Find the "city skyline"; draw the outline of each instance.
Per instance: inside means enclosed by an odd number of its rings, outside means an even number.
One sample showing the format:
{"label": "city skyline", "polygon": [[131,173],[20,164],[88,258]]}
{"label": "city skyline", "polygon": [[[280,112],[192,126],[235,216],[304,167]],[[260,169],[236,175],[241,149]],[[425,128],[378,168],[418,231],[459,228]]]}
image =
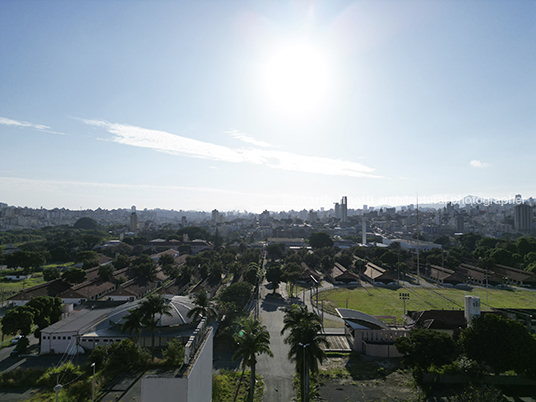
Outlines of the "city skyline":
{"label": "city skyline", "polygon": [[471,194],[492,198],[510,198],[517,194],[534,194],[534,185],[526,179],[535,173],[530,152],[534,145],[536,97],[535,3],[522,1],[470,2],[344,2],[205,2],[201,3],[143,2],[70,3],[61,1],[42,3],[8,2],[0,3],[0,77],[0,192],[3,203],[35,208],[114,209],[135,205],[142,209],[272,211],[330,208],[345,195],[351,210],[367,205],[403,205],[420,198],[455,200]]}

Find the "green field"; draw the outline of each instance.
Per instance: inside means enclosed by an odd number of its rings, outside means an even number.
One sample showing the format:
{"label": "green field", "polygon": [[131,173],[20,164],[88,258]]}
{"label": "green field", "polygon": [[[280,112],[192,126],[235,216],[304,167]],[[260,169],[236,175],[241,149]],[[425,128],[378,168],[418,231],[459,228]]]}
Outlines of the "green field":
{"label": "green field", "polygon": [[30,279],[23,281],[13,281],[7,280],[3,277],[1,277],[0,282],[0,291],[9,292],[18,292],[22,290],[39,284],[44,283],[44,281],[42,273],[34,273]]}
{"label": "green field", "polygon": [[[364,312],[373,315],[393,315],[397,317],[397,322],[402,319],[403,309],[403,302],[399,297],[399,292],[409,293],[409,300],[406,300],[406,310],[415,311],[437,309],[455,310],[464,309],[464,295],[470,295],[479,296],[481,300],[481,307],[483,311],[487,310],[486,289],[482,288],[475,288],[471,290],[437,288],[418,288],[414,287],[394,289],[375,287],[364,287],[352,289],[343,288],[324,291],[319,294],[319,300],[324,300],[325,310],[336,315],[335,308],[346,308],[346,303],[348,299],[348,308]],[[524,290],[505,290],[489,289],[489,308],[531,308],[536,309],[536,292]]]}

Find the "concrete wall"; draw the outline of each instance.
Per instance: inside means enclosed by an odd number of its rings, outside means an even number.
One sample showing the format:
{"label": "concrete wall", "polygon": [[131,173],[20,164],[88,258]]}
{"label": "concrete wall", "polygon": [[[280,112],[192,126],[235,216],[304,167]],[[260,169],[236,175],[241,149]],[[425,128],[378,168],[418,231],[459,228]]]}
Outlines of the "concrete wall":
{"label": "concrete wall", "polygon": [[141,402],[210,402],[212,398],[213,340],[213,329],[209,327],[207,333],[205,340],[196,353],[193,361],[182,376],[170,376],[169,374],[162,376],[147,376],[142,378],[141,389]]}
{"label": "concrete wall", "polygon": [[369,356],[389,358],[395,358],[404,357],[401,353],[400,354],[394,345],[386,344],[369,344],[364,341],[362,348],[365,355]]}
{"label": "concrete wall", "polygon": [[76,330],[71,332],[66,332],[58,334],[54,333],[41,332],[41,341],[40,352],[41,354],[52,353],[63,353],[72,347],[76,345],[76,338],[77,334]]}
{"label": "concrete wall", "polygon": [[189,379],[188,392],[188,402],[210,402],[212,399],[212,381],[213,359],[213,328],[207,328],[207,338],[204,346],[193,365],[191,367],[188,375]]}
{"label": "concrete wall", "polygon": [[141,402],[188,402],[188,379],[183,377],[182,378],[172,377],[143,377],[141,385]]}
{"label": "concrete wall", "polygon": [[363,353],[369,356],[386,357],[402,357],[402,356],[393,345],[396,339],[400,337],[405,337],[409,336],[409,331],[401,330],[359,330],[357,329],[353,331],[354,343],[353,348],[358,352]]}

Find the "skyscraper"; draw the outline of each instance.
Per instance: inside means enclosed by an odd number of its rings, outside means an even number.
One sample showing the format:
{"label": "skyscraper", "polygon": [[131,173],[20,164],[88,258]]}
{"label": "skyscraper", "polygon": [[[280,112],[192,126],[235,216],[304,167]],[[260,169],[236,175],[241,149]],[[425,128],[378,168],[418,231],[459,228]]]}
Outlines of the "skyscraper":
{"label": "skyscraper", "polygon": [[348,221],[347,208],[347,197],[345,196],[343,196],[341,202],[341,220],[344,224],[345,223]]}
{"label": "skyscraper", "polygon": [[136,212],[136,207],[134,206],[132,206],[132,211],[130,217],[129,228],[131,232],[133,232],[137,231],[138,227],[138,218]]}
{"label": "skyscraper", "polygon": [[533,207],[526,204],[520,204],[514,206],[514,230],[521,232],[525,232],[529,231],[533,229]]}
{"label": "skyscraper", "polygon": [[341,207],[339,203],[334,203],[334,210],[336,220],[341,218]]}

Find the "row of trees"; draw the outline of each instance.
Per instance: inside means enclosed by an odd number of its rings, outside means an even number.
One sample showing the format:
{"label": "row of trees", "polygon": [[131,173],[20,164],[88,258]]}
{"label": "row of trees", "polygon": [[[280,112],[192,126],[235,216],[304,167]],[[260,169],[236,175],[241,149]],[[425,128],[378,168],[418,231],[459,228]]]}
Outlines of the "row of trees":
{"label": "row of trees", "polygon": [[2,325],[2,333],[14,335],[20,334],[22,337],[17,344],[17,349],[22,351],[25,350],[29,343],[27,337],[35,328],[34,335],[40,342],[40,334],[41,330],[58,321],[61,317],[62,300],[56,297],[41,296],[30,299],[26,304],[7,311],[1,321]]}
{"label": "row of trees", "polygon": [[[295,363],[296,370],[300,379],[300,392],[302,401],[309,401],[309,382],[310,374],[318,372],[318,363],[323,361],[325,355],[322,346],[328,343],[321,334],[321,321],[318,315],[309,311],[305,305],[293,305],[285,310],[284,324],[281,334],[287,333],[285,341],[290,347],[288,358]],[[234,336],[237,347],[232,360],[242,359],[242,376],[246,367],[250,367],[250,377],[249,400],[253,401],[254,394],[257,357],[262,354],[273,355],[269,347],[270,335],[266,327],[251,317],[241,320],[237,331]]]}
{"label": "row of trees", "polygon": [[432,370],[436,371],[459,372],[474,376],[487,370],[491,370],[496,374],[511,370],[531,378],[536,378],[536,337],[530,334],[523,325],[518,322],[505,318],[497,314],[485,314],[473,320],[470,326],[460,332],[455,339],[447,334],[436,331],[424,329],[415,329],[411,331],[409,337],[399,338],[395,341],[395,345],[399,352],[404,354],[406,364],[414,369],[417,379],[421,373]]}

